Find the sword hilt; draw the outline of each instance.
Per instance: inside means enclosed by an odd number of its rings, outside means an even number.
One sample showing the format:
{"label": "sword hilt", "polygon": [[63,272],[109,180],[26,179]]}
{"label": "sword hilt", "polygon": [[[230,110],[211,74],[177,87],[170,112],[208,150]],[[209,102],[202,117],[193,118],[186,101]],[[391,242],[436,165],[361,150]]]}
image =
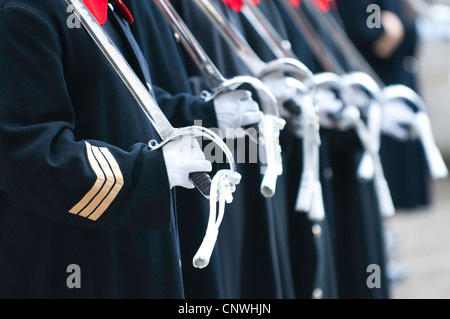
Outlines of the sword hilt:
{"label": "sword hilt", "polygon": [[[233,156],[229,148],[217,134],[206,128],[196,125],[175,129],[174,133],[159,143],[155,140],[151,140],[148,144],[151,150],[161,149],[162,147],[173,140],[185,135],[188,135],[192,137],[199,136],[208,139],[217,145],[224,153],[230,166],[230,171],[235,172],[235,164]],[[212,181],[207,172],[194,172],[189,174],[189,179],[197,189],[207,200],[211,200],[211,187]],[[234,179],[231,181],[235,184],[239,184],[240,178],[238,179]]]}
{"label": "sword hilt", "polygon": [[283,103],[284,108],[291,114],[295,116],[299,116],[301,113],[301,106],[295,101],[291,99]]}
{"label": "sword hilt", "polygon": [[212,181],[208,173],[204,172],[194,172],[189,174],[189,177],[191,181],[197,189],[205,198],[209,200],[210,198],[211,185]]}

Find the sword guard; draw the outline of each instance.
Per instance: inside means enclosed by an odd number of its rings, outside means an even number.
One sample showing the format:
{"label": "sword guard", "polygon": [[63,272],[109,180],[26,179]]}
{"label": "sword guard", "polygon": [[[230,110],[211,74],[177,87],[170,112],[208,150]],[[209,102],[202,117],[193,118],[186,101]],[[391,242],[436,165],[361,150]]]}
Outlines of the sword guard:
{"label": "sword guard", "polygon": [[204,90],[200,93],[200,97],[206,101],[212,100],[211,99],[212,95],[209,91],[205,90]]}
{"label": "sword guard", "polygon": [[[148,145],[151,150],[156,150],[162,147],[173,140],[183,135],[200,136],[204,137],[210,140],[218,146],[225,154],[228,161],[230,165],[230,169],[233,173],[235,169],[234,159],[232,154],[228,147],[219,136],[212,131],[203,127],[197,126],[187,126],[189,127],[177,128],[173,134],[164,140],[160,142],[153,140],[149,141]],[[188,175],[191,181],[197,189],[202,194],[205,199],[210,200],[211,194],[211,179],[209,175],[205,172],[195,172]]]}
{"label": "sword guard", "polygon": [[297,59],[287,58],[279,58],[268,63],[264,69],[257,77],[257,78],[261,79],[267,76],[270,76],[270,74],[282,72],[282,73],[290,76],[301,82],[305,85],[307,89],[313,92],[316,90],[316,84],[314,80],[314,75],[310,69],[305,65]]}
{"label": "sword guard", "polygon": [[[210,199],[211,177],[205,172],[194,172],[189,174],[189,178],[195,187],[201,194],[204,198],[208,200]],[[155,140],[150,140],[148,145],[151,150],[155,150],[160,148],[168,143],[174,139],[172,138],[159,143]]]}

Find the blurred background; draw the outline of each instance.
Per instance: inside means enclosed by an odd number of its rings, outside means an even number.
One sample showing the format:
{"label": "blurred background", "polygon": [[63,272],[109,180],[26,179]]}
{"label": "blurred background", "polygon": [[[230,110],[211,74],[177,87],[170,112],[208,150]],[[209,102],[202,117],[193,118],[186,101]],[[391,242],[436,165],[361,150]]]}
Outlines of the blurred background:
{"label": "blurred background", "polygon": [[[400,211],[387,223],[389,231],[388,242],[391,248],[391,271],[395,278],[392,289],[392,298],[431,298],[435,299],[450,298],[450,178],[444,180],[432,182],[433,194],[432,204],[425,209]],[[416,65],[421,95],[427,103],[430,118],[437,143],[447,164],[450,165],[450,34],[450,7],[445,10],[441,7],[435,7],[434,12],[420,6],[424,2],[420,0],[414,0],[423,16],[419,18],[418,25],[421,36],[419,44]],[[445,4],[450,6],[450,1],[446,0],[426,1],[433,4]]]}

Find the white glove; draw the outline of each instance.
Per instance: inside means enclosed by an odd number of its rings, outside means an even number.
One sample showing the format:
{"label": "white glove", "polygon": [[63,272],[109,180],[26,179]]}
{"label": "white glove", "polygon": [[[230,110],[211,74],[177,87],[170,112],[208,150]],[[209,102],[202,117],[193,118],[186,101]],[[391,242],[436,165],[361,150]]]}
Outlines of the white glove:
{"label": "white glove", "polygon": [[177,186],[180,186],[188,189],[192,189],[195,187],[189,179],[189,174],[195,172],[209,172],[212,170],[212,166],[210,162],[206,160],[197,140],[191,136],[180,136],[180,139],[174,140],[166,144],[162,148],[167,171],[170,188]]}
{"label": "white glove", "polygon": [[422,111],[415,114],[414,126],[415,132],[420,140],[423,147],[426,158],[428,165],[430,174],[433,179],[442,179],[448,177],[448,170],[438,147],[435,142],[432,130],[430,121],[427,114]]}
{"label": "white glove", "polygon": [[237,138],[241,138],[245,136],[245,132],[243,127],[257,124],[261,121],[263,114],[260,110],[258,105],[252,98],[251,92],[244,90],[238,90],[219,94],[214,100],[214,105],[220,131],[223,133],[224,138],[230,139]]}
{"label": "white glove", "polygon": [[275,97],[276,98],[280,114],[284,119],[290,119],[293,114],[288,110],[284,106],[285,102],[292,100],[295,101],[299,95],[303,92],[307,92],[307,88],[304,84],[297,80],[291,77],[287,77],[282,74],[273,74],[275,75],[270,75],[263,78],[262,81],[270,90]]}
{"label": "white glove", "polygon": [[318,91],[316,101],[316,105],[318,108],[319,122],[321,127],[331,129],[336,128],[336,123],[334,119],[332,119],[332,115],[337,115],[342,109],[344,105],[343,101],[337,98],[337,96],[331,91],[324,89],[319,88]]}
{"label": "white glove", "polygon": [[342,92],[342,99],[345,103],[347,105],[354,105],[360,108],[367,106],[371,103],[371,99],[362,89],[355,87],[351,87],[351,88]]}
{"label": "white glove", "polygon": [[411,138],[411,129],[414,123],[415,115],[414,111],[403,102],[401,101],[390,101],[384,105],[382,109],[383,113],[383,116],[381,124],[381,129],[382,133],[393,137],[401,141],[405,141]]}

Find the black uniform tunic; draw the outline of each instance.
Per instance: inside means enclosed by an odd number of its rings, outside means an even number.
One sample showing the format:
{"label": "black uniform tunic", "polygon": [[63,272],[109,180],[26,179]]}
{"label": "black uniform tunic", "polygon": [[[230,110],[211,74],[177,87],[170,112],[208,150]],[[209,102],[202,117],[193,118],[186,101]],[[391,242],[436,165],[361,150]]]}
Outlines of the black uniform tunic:
{"label": "black uniform tunic", "polygon": [[[390,294],[390,287],[387,275],[386,262],[386,250],[384,238],[384,225],[380,212],[373,183],[358,180],[355,175],[361,159],[362,146],[354,131],[338,132],[329,131],[330,155],[333,171],[333,185],[335,193],[335,223],[338,281],[339,295],[343,298],[388,298]],[[370,289],[365,282],[368,276],[367,267],[371,264],[379,265],[381,270],[381,289]],[[344,69],[349,70],[348,60],[342,58],[336,47],[331,46],[332,51],[336,56]],[[339,15],[335,6],[331,6],[328,14],[333,15],[339,20]],[[327,31],[322,28],[323,35],[327,38]]]}
{"label": "black uniform tunic", "polygon": [[[153,1],[130,0],[127,4],[135,18],[135,22],[130,26],[148,62],[154,85],[162,88],[175,95],[174,98],[182,98],[190,102],[184,110],[176,112],[183,115],[174,121],[183,125],[194,124],[195,120],[201,121],[204,127],[217,127],[217,121],[212,101],[205,102],[192,93],[186,66],[180,45],[176,42],[171,29],[165,18]],[[193,268],[192,259],[204,236],[209,216],[209,203],[199,193],[180,188],[176,195],[182,264],[185,293],[186,298],[224,298],[221,270],[219,260],[220,248],[216,245],[208,267],[201,269]],[[227,205],[225,209],[225,219],[233,218]],[[215,170],[218,165],[214,165]],[[242,186],[238,185],[238,189]]]}
{"label": "black uniform tunic", "polygon": [[[285,210],[276,210],[277,218],[286,211],[285,224],[278,233],[279,243],[287,247],[289,257],[283,256],[288,259],[281,262],[284,268],[282,273],[284,294],[291,297],[289,289],[292,289],[296,298],[311,298],[314,292],[317,296],[320,288],[322,298],[336,298],[337,294],[334,255],[334,243],[330,225],[333,219],[333,200],[330,177],[326,172],[330,170],[328,160],[328,149],[326,136],[321,136],[322,144],[320,148],[320,173],[326,217],[323,221],[311,221],[306,214],[295,211],[295,207],[302,168],[302,141],[287,130],[283,130],[282,139],[284,174],[280,179],[278,192],[276,196],[285,196],[284,202],[286,206]],[[313,73],[317,69],[314,57],[303,38],[297,31],[279,2],[270,0],[260,1],[259,8],[266,17],[284,39],[289,40],[299,60],[307,66]],[[268,62],[275,58],[268,47],[256,33],[253,27],[246,23],[246,29],[249,41],[252,47],[264,61]],[[312,231],[313,226],[321,228],[321,234],[314,235]],[[289,262],[289,267],[285,264]]]}
{"label": "black uniform tunic", "polygon": [[[0,187],[0,297],[20,298],[184,298],[174,207],[162,152],[149,150],[147,142],[158,137],[132,96],[114,70],[83,27],[68,27],[74,20],[64,0],[0,0],[0,75],[1,79],[0,94]],[[143,82],[149,82],[148,69],[124,21],[110,13],[107,23],[104,27],[123,52]],[[77,264],[81,271],[81,288],[69,288],[66,283],[68,265]],[[171,102],[166,98],[166,105],[172,109]]]}
{"label": "black uniform tunic", "polygon": [[[335,130],[321,128],[321,135],[326,143],[328,164],[331,169],[327,169],[331,179],[326,179],[322,175],[323,185],[331,185],[332,189],[333,205],[332,213],[327,215],[330,228],[331,238],[334,242],[334,253],[336,260],[335,266],[338,295],[339,298],[384,298],[388,296],[389,287],[385,273],[385,250],[383,236],[383,227],[374,189],[373,184],[361,181],[356,178],[356,172],[362,153],[362,146],[354,130],[343,132]],[[369,264],[378,264],[382,270],[382,289],[369,289],[366,284],[367,273],[366,269]],[[300,46],[294,45],[294,51],[300,54],[305,49]],[[322,72],[321,67],[311,67],[316,72]],[[291,33],[295,33],[295,27],[290,28]],[[322,32],[316,27],[316,32]],[[303,10],[302,6],[297,10]]]}
{"label": "black uniform tunic", "polygon": [[[386,85],[397,84],[402,84],[418,91],[416,75],[408,65],[408,60],[415,55],[417,46],[417,32],[413,18],[407,14],[401,0],[389,1],[382,0],[374,1],[360,1],[338,0],[338,8],[347,31],[352,40]],[[410,209],[419,208],[431,204],[429,179],[426,162],[420,142],[416,141],[399,141],[383,134],[380,153],[387,181],[390,187],[394,203],[397,208]],[[381,10],[391,11],[399,17],[405,29],[405,37],[400,45],[388,59],[382,59],[376,56],[373,51],[373,43],[384,33],[384,27],[371,29],[366,26],[367,15],[366,10],[369,3],[379,5]]]}
{"label": "black uniform tunic", "polygon": [[[266,199],[259,192],[261,177],[259,163],[238,163],[237,169],[242,175],[242,180],[235,193],[233,203],[227,206],[227,214],[222,223],[218,239],[218,246],[224,293],[225,298],[283,298],[280,276],[280,269],[274,224],[273,199]],[[212,60],[225,77],[229,78],[239,75],[250,75],[249,70],[223,39],[219,33],[196,6],[192,2],[181,0],[172,1],[172,3]],[[198,93],[202,90],[210,88],[189,57],[185,58],[193,90]],[[239,30],[243,31],[243,27],[238,13],[232,10],[221,1],[213,1],[226,15]],[[250,143],[247,137],[244,142],[248,151]],[[235,145],[242,145],[243,141],[239,140]]]}
{"label": "black uniform tunic", "polygon": [[[335,272],[333,255],[327,253],[333,251],[332,242],[329,237],[329,228],[326,220],[319,222],[310,220],[307,213],[296,212],[295,207],[302,170],[303,151],[302,146],[302,140],[294,136],[290,131],[285,129],[282,133],[281,137],[284,172],[279,179],[277,196],[279,200],[274,201],[277,231],[277,239],[280,255],[281,274],[283,293],[286,298],[311,298],[314,292],[320,289],[322,298],[336,298],[335,280],[334,276]],[[289,40],[295,49],[301,62],[315,70],[314,59],[304,40],[295,29],[277,1],[260,1],[259,8],[266,17],[284,39]],[[258,55],[266,62],[273,61],[275,57],[268,47],[250,24],[244,18],[244,23],[249,43]],[[332,214],[332,195],[329,191],[329,180],[322,175],[323,192],[327,215]],[[327,165],[327,155],[326,140],[321,147],[321,172]],[[321,235],[314,236],[312,229],[314,225],[321,228]]]}

